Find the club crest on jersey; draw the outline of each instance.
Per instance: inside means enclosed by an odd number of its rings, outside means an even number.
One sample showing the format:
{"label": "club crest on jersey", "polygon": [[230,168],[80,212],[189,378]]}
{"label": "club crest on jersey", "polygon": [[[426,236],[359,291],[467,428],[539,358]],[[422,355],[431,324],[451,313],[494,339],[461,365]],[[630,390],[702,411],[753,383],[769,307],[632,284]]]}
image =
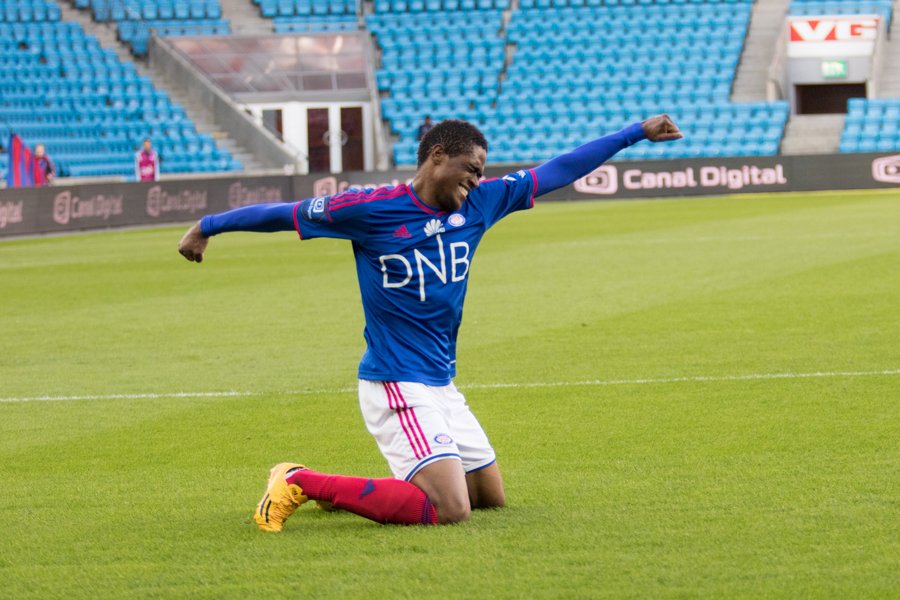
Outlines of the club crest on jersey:
{"label": "club crest on jersey", "polygon": [[447,221],[451,226],[455,227],[459,227],[463,225],[466,221],[465,217],[462,214],[456,213],[450,215]]}
{"label": "club crest on jersey", "polygon": [[431,236],[439,233],[443,233],[445,230],[443,226],[440,221],[436,219],[432,219],[425,225],[424,229],[426,236],[431,237]]}
{"label": "club crest on jersey", "polygon": [[442,433],[437,435],[433,438],[436,443],[443,445],[448,445],[453,443],[452,438],[447,434]]}
{"label": "club crest on jersey", "polygon": [[326,197],[311,198],[307,205],[306,212],[306,217],[312,221],[321,221],[325,219]]}

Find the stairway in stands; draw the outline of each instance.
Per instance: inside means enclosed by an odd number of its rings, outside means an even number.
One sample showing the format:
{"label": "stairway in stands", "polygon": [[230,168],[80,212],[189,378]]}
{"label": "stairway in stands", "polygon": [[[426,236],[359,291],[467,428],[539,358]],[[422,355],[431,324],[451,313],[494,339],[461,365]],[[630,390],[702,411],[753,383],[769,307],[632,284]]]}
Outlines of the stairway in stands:
{"label": "stairway in stands", "polygon": [[778,37],[782,31],[790,0],[766,0],[754,3],[741,57],[736,73],[732,93],[732,102],[753,102],[766,100],[766,86],[769,68],[776,53]]}
{"label": "stairway in stands", "polygon": [[246,35],[271,34],[273,30],[271,21],[260,16],[258,8],[249,0],[220,0],[223,17],[231,23],[232,33],[239,35]]}

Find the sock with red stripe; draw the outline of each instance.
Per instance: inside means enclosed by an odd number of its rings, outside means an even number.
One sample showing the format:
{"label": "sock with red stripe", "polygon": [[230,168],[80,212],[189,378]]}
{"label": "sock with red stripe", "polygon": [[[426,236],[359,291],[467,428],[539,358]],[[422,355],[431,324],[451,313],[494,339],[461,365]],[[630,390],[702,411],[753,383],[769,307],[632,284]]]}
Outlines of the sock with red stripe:
{"label": "sock with red stripe", "polygon": [[314,500],[329,502],[335,507],[383,524],[437,524],[438,520],[435,508],[422,490],[408,482],[392,478],[374,479],[320,473],[307,469],[299,469],[288,473],[285,480],[290,484],[296,484],[303,490],[303,494]]}

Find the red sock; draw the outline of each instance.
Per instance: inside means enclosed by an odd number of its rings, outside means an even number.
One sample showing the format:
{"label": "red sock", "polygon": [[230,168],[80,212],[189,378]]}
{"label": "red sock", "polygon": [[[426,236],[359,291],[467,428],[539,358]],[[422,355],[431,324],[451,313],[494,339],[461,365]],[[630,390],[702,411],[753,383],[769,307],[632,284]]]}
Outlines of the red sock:
{"label": "red sock", "polygon": [[286,478],[287,482],[301,487],[303,494],[311,499],[329,502],[335,507],[383,524],[437,524],[438,520],[436,510],[424,492],[413,484],[401,480],[389,478],[377,479],[325,474],[306,469],[291,472]]}

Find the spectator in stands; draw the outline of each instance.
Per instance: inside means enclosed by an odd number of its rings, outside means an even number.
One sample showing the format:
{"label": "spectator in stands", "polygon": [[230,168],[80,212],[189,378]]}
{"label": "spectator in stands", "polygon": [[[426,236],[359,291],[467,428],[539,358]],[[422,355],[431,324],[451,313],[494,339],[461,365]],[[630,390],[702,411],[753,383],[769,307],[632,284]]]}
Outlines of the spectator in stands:
{"label": "spectator in stands", "polygon": [[53,162],[47,154],[44,144],[37,144],[34,149],[33,155],[34,165],[34,185],[38,187],[50,185],[55,175],[55,166]]}
{"label": "spectator in stands", "polygon": [[135,154],[135,175],[137,181],[159,181],[159,159],[158,155],[152,148],[152,143],[149,138],[143,140],[143,148]]}
{"label": "spectator in stands", "polygon": [[421,141],[424,136],[432,129],[434,125],[431,119],[430,115],[426,115],[423,122],[418,128],[416,139],[417,141]]}

